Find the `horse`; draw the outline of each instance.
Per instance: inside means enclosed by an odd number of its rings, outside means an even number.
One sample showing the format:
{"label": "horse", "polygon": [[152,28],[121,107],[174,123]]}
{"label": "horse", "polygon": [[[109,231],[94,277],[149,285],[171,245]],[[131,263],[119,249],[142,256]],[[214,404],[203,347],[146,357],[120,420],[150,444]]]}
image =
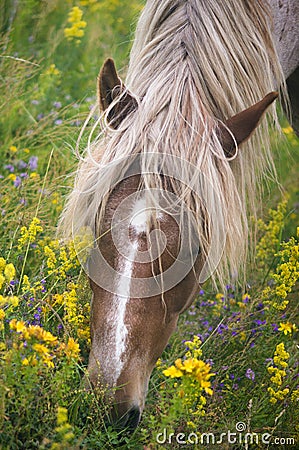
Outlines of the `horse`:
{"label": "horse", "polygon": [[[279,95],[286,109],[294,108],[294,117],[297,121],[293,92],[299,87],[292,78],[298,66],[298,59],[284,58],[287,44],[279,36],[282,26],[285,3],[273,0],[270,6],[263,0],[240,0],[236,8],[235,0],[226,0],[225,7],[215,0],[148,0],[138,22],[125,83],[119,78],[112,58],[105,61],[98,78],[98,99],[102,114],[90,134],[85,154],[81,156],[74,187],[68,199],[60,221],[60,228],[68,240],[89,232],[92,242],[90,253],[85,267],[92,291],[91,312],[91,346],[88,368],[88,379],[93,387],[105,386],[114,405],[111,411],[111,421],[119,427],[134,431],[141,418],[151,373],[176,327],[179,315],[191,305],[201,284],[208,278],[223,285],[233,277],[242,281],[249,237],[248,211],[255,213],[260,182],[265,174],[275,173],[269,143],[269,127],[279,127],[274,101]],[[290,82],[291,104],[286,101],[286,80]],[[287,51],[294,54],[295,37]]]}

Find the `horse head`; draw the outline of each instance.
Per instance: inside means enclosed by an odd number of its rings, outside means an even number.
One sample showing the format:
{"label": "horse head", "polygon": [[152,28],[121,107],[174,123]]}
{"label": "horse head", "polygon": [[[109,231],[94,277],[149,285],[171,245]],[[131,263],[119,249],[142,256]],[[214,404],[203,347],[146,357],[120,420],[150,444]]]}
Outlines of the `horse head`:
{"label": "horse head", "polygon": [[[171,335],[175,329],[180,314],[190,306],[198,289],[199,275],[205,263],[205,254],[199,237],[194,254],[188,244],[196,233],[195,227],[191,229],[181,253],[182,231],[171,208],[166,204],[153,208],[147,190],[142,186],[140,174],[133,172],[127,176],[109,192],[97,239],[95,253],[91,257],[89,265],[90,284],[93,294],[91,313],[91,327],[92,345],[89,360],[88,374],[92,384],[105,386],[114,404],[111,419],[121,427],[127,427],[132,430],[137,426],[143,409],[150,376],[157,360],[161,355]],[[98,79],[98,89],[100,108],[105,111],[109,127],[117,132],[129,114],[138,115],[138,102],[121,81],[117,74],[113,61],[110,59],[105,62]],[[234,156],[238,147],[251,136],[267,108],[277,97],[277,92],[272,92],[259,102],[223,122],[218,122],[217,135],[222,144],[225,156],[229,158]],[[98,252],[113,270],[109,284],[110,288],[97,281],[97,276],[104,270]],[[170,178],[159,173],[163,185],[170,193],[167,201],[173,204]],[[166,274],[171,270],[170,283],[159,279],[162,273]],[[114,212],[120,209],[122,214],[116,221]],[[189,265],[187,270],[180,275],[186,260]],[[179,259],[182,263],[174,268]],[[126,202],[128,198],[132,198],[131,203]]]}

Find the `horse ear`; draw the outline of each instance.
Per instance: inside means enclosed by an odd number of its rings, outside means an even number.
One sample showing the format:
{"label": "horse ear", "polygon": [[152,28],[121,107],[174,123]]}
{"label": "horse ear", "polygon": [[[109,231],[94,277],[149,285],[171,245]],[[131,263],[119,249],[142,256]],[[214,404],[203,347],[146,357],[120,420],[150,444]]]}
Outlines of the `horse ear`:
{"label": "horse ear", "polygon": [[220,125],[220,139],[225,153],[228,158],[235,154],[236,144],[239,145],[246,141],[250,136],[258,125],[263,115],[266,110],[278,96],[278,92],[272,92],[267,95],[259,102],[234,116],[224,122],[225,126]]}
{"label": "horse ear", "polygon": [[119,77],[118,77],[114,62],[112,59],[107,59],[102,67],[98,77],[98,93],[100,109],[104,112],[110,105],[113,102],[119,97],[119,101],[115,103],[114,107],[108,112],[108,121],[113,128],[117,128],[126,116],[131,112],[137,108],[137,103],[136,101],[127,90]]}

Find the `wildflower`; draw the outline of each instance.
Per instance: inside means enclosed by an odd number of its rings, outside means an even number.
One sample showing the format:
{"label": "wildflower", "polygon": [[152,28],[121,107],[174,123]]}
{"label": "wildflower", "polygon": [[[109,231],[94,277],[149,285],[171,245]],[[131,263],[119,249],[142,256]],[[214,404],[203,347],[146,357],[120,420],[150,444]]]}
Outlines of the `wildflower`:
{"label": "wildflower", "polygon": [[5,317],[5,311],[2,309],[0,309],[0,320],[3,320]]}
{"label": "wildflower", "polygon": [[286,209],[288,200],[284,199],[281,203],[279,203],[276,210],[269,210],[269,214],[271,219],[267,225],[261,220],[258,221],[258,226],[264,233],[263,237],[261,238],[256,247],[258,260],[261,267],[265,267],[270,260],[271,262],[275,254],[280,241],[280,232],[283,226],[284,218],[286,213]]}
{"label": "wildflower", "polygon": [[242,296],[242,300],[244,303],[248,303],[250,299],[250,295],[247,293],[246,293]]}
{"label": "wildflower", "polygon": [[282,130],[286,135],[294,133],[293,132],[293,128],[290,126],[282,128]]}
{"label": "wildflower", "polygon": [[38,159],[38,157],[36,156],[31,156],[29,160],[28,165],[29,169],[33,171],[37,169]]}
{"label": "wildflower", "polygon": [[28,277],[25,273],[23,276],[22,283],[22,291],[23,293],[27,293],[30,289],[30,282]]}
{"label": "wildflower", "polygon": [[17,147],[13,145],[9,147],[10,152],[13,154],[17,152]]}
{"label": "wildflower", "polygon": [[285,323],[280,323],[280,328],[279,326],[278,330],[283,332],[286,336],[289,332],[291,334],[292,332],[297,330],[296,325],[289,322]]}
{"label": "wildflower", "polygon": [[[74,6],[70,12],[68,16],[68,21],[71,25],[72,26],[64,29],[64,34],[66,38],[70,41],[74,39],[75,38],[80,38],[84,36],[84,28],[85,28],[87,24],[85,21],[81,20],[83,15],[83,11],[77,6]],[[77,40],[77,43],[80,43],[80,40]]]}
{"label": "wildflower", "polygon": [[7,164],[9,165],[5,165],[4,167],[7,171],[8,169],[10,173],[13,173],[15,169],[13,165],[11,164]]}
{"label": "wildflower", "polygon": [[4,267],[5,269],[6,264],[6,260],[2,257],[0,257],[0,271],[3,271]]}
{"label": "wildflower", "polygon": [[[276,267],[276,271],[272,276],[275,284],[272,289],[268,286],[263,292],[262,295],[266,302],[271,304],[275,309],[284,310],[288,304],[288,300],[286,300],[287,295],[289,294],[299,278],[299,244],[293,236],[288,242],[282,243],[282,249],[276,254],[280,259],[280,264]],[[272,302],[269,301],[273,298]]]}
{"label": "wildflower", "polygon": [[12,296],[8,299],[10,300],[10,304],[14,307],[17,307],[19,304],[19,298],[16,296]]}
{"label": "wildflower", "polygon": [[9,324],[10,328],[15,331],[19,333],[26,331],[26,325],[24,321],[17,321],[16,319],[12,319]]}
{"label": "wildflower", "polygon": [[175,367],[176,366],[171,366],[167,369],[163,370],[163,374],[168,377],[175,378],[177,378],[183,376],[183,372]]}
{"label": "wildflower", "polygon": [[14,173],[10,173],[7,178],[10,180],[12,180],[14,183],[17,177]]}
{"label": "wildflower", "polygon": [[57,424],[60,425],[61,425],[67,422],[68,418],[67,417],[67,409],[63,407],[58,407],[57,416]]}
{"label": "wildflower", "polygon": [[5,281],[5,277],[0,273],[0,289],[1,289]]}
{"label": "wildflower", "polygon": [[14,265],[12,263],[8,263],[10,264],[7,264],[4,270],[4,274],[7,281],[9,282],[15,278],[16,272]]}
{"label": "wildflower", "polygon": [[255,375],[254,371],[250,368],[248,368],[245,375],[248,379],[253,380],[255,379]]}
{"label": "wildflower", "polygon": [[57,76],[61,73],[60,72],[57,68],[55,64],[51,64],[47,70],[45,72],[46,75],[52,75]]}
{"label": "wildflower", "polygon": [[22,181],[20,177],[21,176],[16,176],[16,179],[14,181],[14,185],[15,187],[19,187],[21,185]]}
{"label": "wildflower", "polygon": [[70,358],[77,359],[79,355],[80,351],[80,349],[79,345],[74,339],[70,337],[67,344],[65,348],[65,353],[68,358]]}
{"label": "wildflower", "polygon": [[47,265],[48,269],[50,269],[49,273],[51,273],[53,269],[55,269],[56,264],[57,260],[55,254],[55,253],[50,247],[46,245],[44,248],[44,252],[47,257]]}
{"label": "wildflower", "polygon": [[289,388],[281,389],[280,388],[282,385],[287,374],[285,369],[289,366],[287,361],[290,357],[289,353],[285,351],[284,343],[279,343],[276,347],[274,354],[273,362],[276,366],[270,366],[267,368],[268,372],[271,376],[270,380],[274,387],[270,386],[269,385],[268,390],[270,397],[270,403],[275,404],[278,400],[282,401],[289,392]]}
{"label": "wildflower", "polygon": [[42,232],[43,230],[42,226],[40,224],[40,220],[36,217],[34,217],[31,222],[28,228],[24,225],[21,229],[21,236],[18,240],[18,250],[22,249],[23,245],[28,244],[30,244],[34,242],[38,233]]}
{"label": "wildflower", "polygon": [[32,348],[38,353],[41,355],[46,355],[46,357],[49,353],[49,350],[48,349],[45,345],[36,343],[37,344],[33,344]]}

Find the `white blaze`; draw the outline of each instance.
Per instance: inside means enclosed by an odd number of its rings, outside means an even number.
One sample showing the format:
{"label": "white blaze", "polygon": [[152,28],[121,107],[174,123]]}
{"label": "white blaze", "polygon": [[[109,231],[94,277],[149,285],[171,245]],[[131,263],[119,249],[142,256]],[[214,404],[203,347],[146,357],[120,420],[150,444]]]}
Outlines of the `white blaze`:
{"label": "white blaze", "polygon": [[150,213],[146,208],[146,200],[144,196],[136,201],[132,209],[130,225],[134,230],[136,235],[133,241],[123,243],[124,249],[128,249],[125,257],[120,255],[116,269],[119,274],[120,274],[116,281],[117,285],[117,291],[122,295],[114,295],[112,300],[111,309],[113,312],[110,320],[114,323],[111,332],[114,336],[110,337],[109,341],[115,342],[114,347],[115,351],[114,355],[108,355],[109,365],[113,375],[113,384],[115,385],[122,371],[125,361],[124,355],[126,348],[126,339],[128,331],[125,321],[126,310],[130,297],[131,280],[132,280],[135,258],[138,248],[138,235],[146,231],[147,223]]}

